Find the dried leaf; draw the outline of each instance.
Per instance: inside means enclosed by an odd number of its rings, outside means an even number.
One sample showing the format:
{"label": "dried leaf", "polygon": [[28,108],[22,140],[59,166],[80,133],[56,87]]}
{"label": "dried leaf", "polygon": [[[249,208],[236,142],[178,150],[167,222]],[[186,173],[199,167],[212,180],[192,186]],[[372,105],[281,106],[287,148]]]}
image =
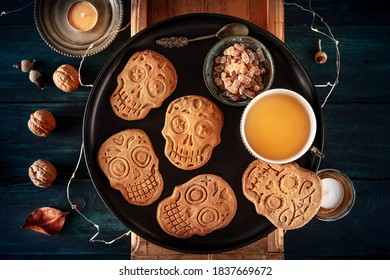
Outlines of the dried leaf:
{"label": "dried leaf", "polygon": [[57,209],[49,207],[43,207],[35,210],[28,216],[22,228],[27,229],[33,230],[47,235],[52,236],[60,232],[65,222],[66,215],[70,212],[63,212]]}

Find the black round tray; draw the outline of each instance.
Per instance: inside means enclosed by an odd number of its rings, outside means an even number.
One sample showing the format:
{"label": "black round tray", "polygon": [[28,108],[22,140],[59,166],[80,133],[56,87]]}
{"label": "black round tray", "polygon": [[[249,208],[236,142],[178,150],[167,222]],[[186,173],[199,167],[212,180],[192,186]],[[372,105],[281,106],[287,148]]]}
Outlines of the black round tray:
{"label": "black round tray", "polygon": [[[323,146],[323,130],[322,113],[315,89],[308,75],[293,53],[276,37],[264,29],[242,19],[216,14],[192,14],[172,18],[156,24],[142,31],[127,41],[112,57],[106,64],[100,73],[91,92],[84,115],[83,136],[85,160],[92,180],[98,192],[108,207],[130,230],[149,241],[166,248],[189,253],[213,253],[231,250],[247,245],[269,234],[275,227],[264,217],[257,214],[254,205],[245,198],[242,192],[241,179],[243,172],[254,159],[247,151],[241,141],[239,129],[240,118],[244,108],[225,105],[214,99],[205,86],[202,74],[204,58],[216,39],[193,42],[184,48],[166,49],[157,45],[154,41],[162,37],[179,36],[195,37],[216,32],[219,28],[228,23],[239,22],[246,24],[250,30],[249,35],[261,41],[270,51],[275,63],[275,78],[272,88],[287,88],[298,92],[307,99],[312,106],[316,115],[318,127],[314,145],[321,150]],[[235,191],[238,203],[237,213],[232,221],[227,227],[215,231],[203,237],[196,236],[186,239],[175,238],[162,231],[156,220],[156,210],[159,202],[172,194],[174,187],[188,181],[198,174],[212,173],[223,177]],[[97,164],[97,152],[101,144],[113,134],[128,128],[138,128],[144,130],[152,141],[154,149],[160,161],[160,169],[164,182],[164,189],[160,198],[153,205],[143,207],[131,205],[123,198],[120,192],[111,188],[107,179]],[[225,119],[221,134],[222,142],[214,149],[210,161],[199,169],[188,171],[181,170],[172,165],[164,154],[165,141],[161,133],[164,123],[166,109],[170,102],[181,96],[190,94],[203,95],[213,100],[222,109]],[[160,108],[154,109],[142,120],[134,121],[125,121],[117,117],[110,106],[109,98],[117,86],[116,78],[134,52],[145,49],[152,49],[166,56],[173,64],[177,70],[179,82],[176,90],[163,104]],[[308,152],[297,161],[299,165],[313,171],[318,169],[320,159]]]}

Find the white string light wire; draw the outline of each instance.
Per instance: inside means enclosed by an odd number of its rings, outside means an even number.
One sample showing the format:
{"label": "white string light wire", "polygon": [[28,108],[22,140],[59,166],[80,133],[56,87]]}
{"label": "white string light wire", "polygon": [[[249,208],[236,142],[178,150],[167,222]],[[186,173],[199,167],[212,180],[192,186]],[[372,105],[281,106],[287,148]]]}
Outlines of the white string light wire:
{"label": "white string light wire", "polygon": [[107,245],[111,244],[120,239],[123,237],[131,235],[131,231],[126,232],[110,241],[101,240],[99,239],[95,239],[100,233],[100,227],[99,225],[95,223],[87,217],[79,210],[78,211],[78,206],[71,201],[70,196],[70,186],[72,181],[75,177],[75,176],[80,164],[83,157],[84,144],[82,143],[78,160],[74,171],[69,181],[68,182],[66,191],[67,197],[67,199],[73,210],[74,210],[86,220],[96,228],[96,233],[91,237],[89,241],[92,242],[96,242],[103,243]]}
{"label": "white string light wire", "polygon": [[128,28],[130,25],[130,21],[127,25],[122,28],[109,33],[101,37],[97,40],[95,41],[89,46],[84,54],[81,59],[78,70],[78,76],[80,85],[86,87],[93,87],[93,84],[83,84],[81,78],[81,69],[85,59],[88,54],[89,50],[92,49],[95,44],[113,34],[121,32]]}
{"label": "white string light wire", "polygon": [[[311,29],[312,31],[320,34],[328,38],[335,44],[336,54],[336,77],[334,82],[332,83],[328,82],[324,84],[315,85],[315,87],[322,88],[330,86],[330,90],[325,98],[324,102],[322,103],[321,107],[324,107],[335,87],[338,84],[339,80],[341,62],[340,59],[339,42],[334,36],[328,24],[324,21],[323,17],[322,17],[313,10],[311,4],[311,0],[308,1],[309,8],[304,8],[303,6],[296,4],[298,3],[285,2],[285,5],[290,6],[295,6],[301,9],[302,11],[311,13],[312,15]],[[319,18],[320,20],[326,28],[328,32],[328,34],[319,30],[319,29],[315,28],[314,26],[316,18]]]}
{"label": "white string light wire", "polygon": [[33,4],[34,4],[35,1],[32,2],[20,8],[6,12],[7,11],[2,11],[0,14],[0,16],[6,15],[16,12],[20,11],[24,9]]}
{"label": "white string light wire", "polygon": [[[70,199],[70,185],[75,176],[82,158],[83,157],[84,143],[82,143],[79,158],[76,167],[67,185],[67,198],[70,205],[73,210],[74,210],[80,215],[88,222],[96,228],[96,232],[89,241],[92,242],[96,242],[103,243],[109,245],[122,238],[131,234],[130,230],[117,237],[110,241],[95,239],[100,233],[100,226],[85,216],[82,212],[78,210],[77,205],[73,203]],[[93,87],[93,84],[83,84],[81,80],[81,69],[85,59],[88,54],[89,50],[93,48],[94,44],[95,44],[101,40],[112,34],[121,32],[126,29],[130,26],[130,21],[127,25],[120,29],[114,31],[103,36],[91,44],[87,49],[83,56],[82,56],[78,70],[78,76],[80,84],[85,87]]]}

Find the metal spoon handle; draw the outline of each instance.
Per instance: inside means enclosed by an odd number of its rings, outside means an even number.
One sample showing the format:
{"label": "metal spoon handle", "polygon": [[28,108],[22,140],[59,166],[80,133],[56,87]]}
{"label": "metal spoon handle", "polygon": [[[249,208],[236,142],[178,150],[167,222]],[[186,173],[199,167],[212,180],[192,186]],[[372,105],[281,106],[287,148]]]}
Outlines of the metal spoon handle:
{"label": "metal spoon handle", "polygon": [[213,34],[215,35],[209,35],[197,37],[189,39],[186,37],[166,37],[156,40],[156,43],[161,46],[165,48],[178,48],[182,47],[187,46],[189,42],[213,38],[217,35]]}
{"label": "metal spoon handle", "polygon": [[188,42],[190,42],[202,40],[215,38],[217,36],[214,34],[211,35],[201,36],[190,39],[188,39]]}

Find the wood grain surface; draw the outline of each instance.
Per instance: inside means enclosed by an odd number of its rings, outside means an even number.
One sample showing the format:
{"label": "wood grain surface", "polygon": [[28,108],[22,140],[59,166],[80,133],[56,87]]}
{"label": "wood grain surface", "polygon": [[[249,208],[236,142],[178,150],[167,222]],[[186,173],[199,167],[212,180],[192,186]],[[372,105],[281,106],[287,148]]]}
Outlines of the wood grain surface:
{"label": "wood grain surface", "polygon": [[185,14],[198,13],[210,13],[225,14],[246,19],[267,29],[270,24],[269,20],[269,2],[279,3],[279,0],[264,0],[260,1],[252,0],[238,0],[234,1],[216,0],[213,1],[205,0],[132,0],[132,24],[131,35],[135,34],[152,24],[171,17]]}

